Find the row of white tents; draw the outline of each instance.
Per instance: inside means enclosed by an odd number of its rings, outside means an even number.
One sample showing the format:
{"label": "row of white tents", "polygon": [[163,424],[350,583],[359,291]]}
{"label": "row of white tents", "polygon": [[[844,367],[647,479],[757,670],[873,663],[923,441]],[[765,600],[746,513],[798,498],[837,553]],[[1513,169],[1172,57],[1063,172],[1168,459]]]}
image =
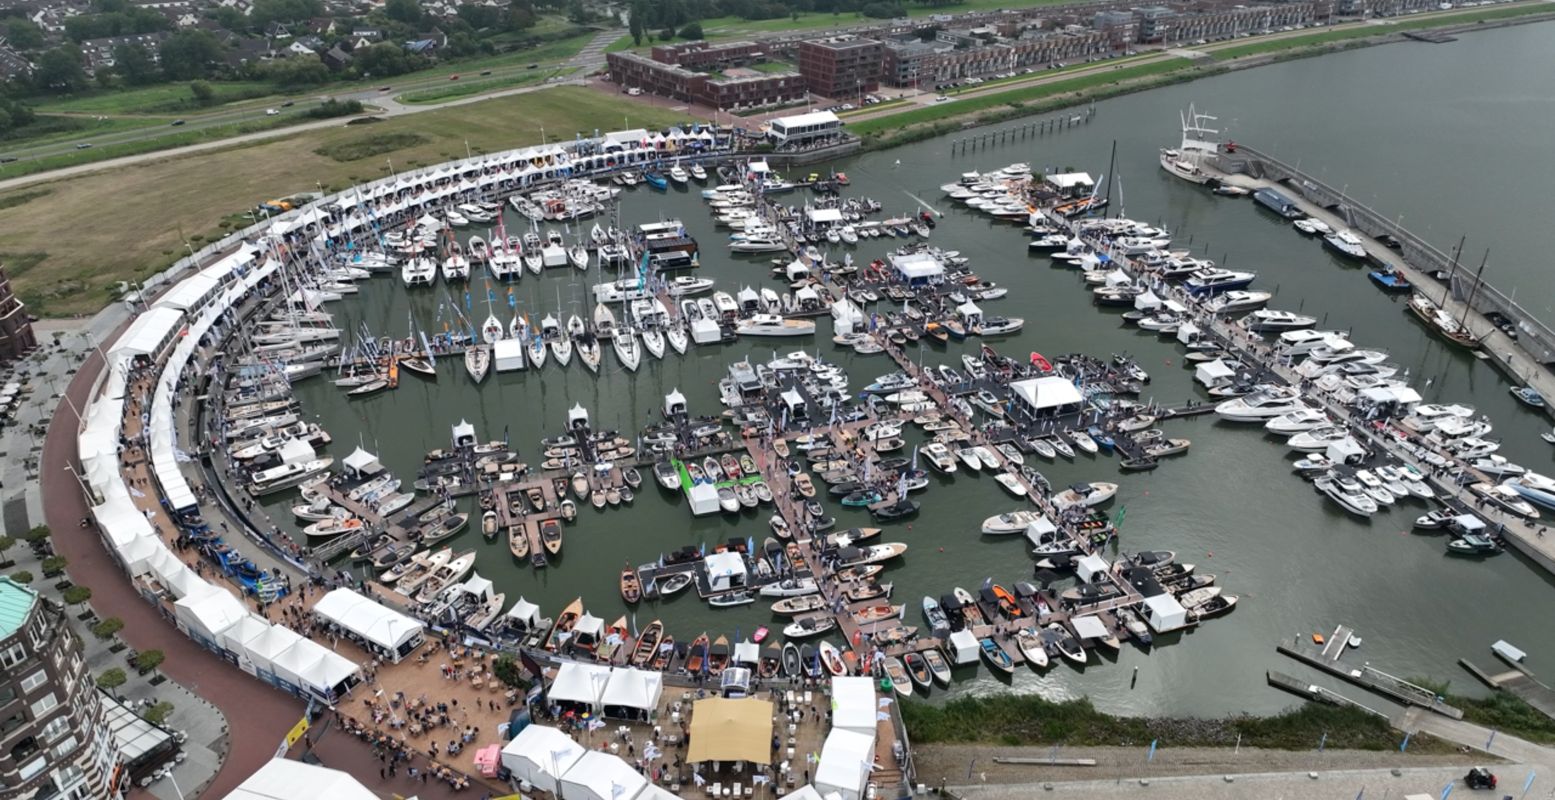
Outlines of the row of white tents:
{"label": "row of white tents", "polygon": [[613,713],[623,716],[637,716],[636,711],[651,719],[656,713],[663,690],[663,673],[627,667],[606,667],[601,665],[575,662],[563,662],[546,692],[550,702],[567,702],[585,705],[597,713]]}
{"label": "row of white tents", "polygon": [[360,667],[329,649],[254,614],[225,587],[206,582],[167,546],[132,496],[141,494],[126,483],[120,469],[120,445],[130,377],[137,364],[153,364],[171,349],[159,374],[148,413],[151,466],[159,491],[173,510],[192,509],[198,504],[178,465],[180,456],[173,425],[177,381],[203,336],[248,292],[280,267],[273,259],[257,263],[257,248],[245,247],[174,286],[103,354],[107,365],[97,391],[85,409],[77,442],[82,482],[94,501],[92,512],[107,546],[130,576],[157,580],[175,599],[173,610],[177,628],[204,646],[219,652],[251,674],[298,695],[331,702],[356,681]]}

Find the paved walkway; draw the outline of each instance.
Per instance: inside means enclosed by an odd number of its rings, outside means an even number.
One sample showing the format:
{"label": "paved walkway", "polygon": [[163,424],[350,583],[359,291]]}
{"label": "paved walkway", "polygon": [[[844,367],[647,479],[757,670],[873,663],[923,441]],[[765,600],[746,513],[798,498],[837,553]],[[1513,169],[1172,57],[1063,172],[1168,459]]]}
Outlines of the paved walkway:
{"label": "paved walkway", "polygon": [[[1354,800],[1360,797],[1398,800],[1413,793],[1437,798],[1450,782],[1456,791],[1468,791],[1461,779],[1467,771],[1463,766],[1398,770],[1358,770],[1323,772],[1292,772],[1242,774],[1230,779],[1223,775],[1202,775],[1147,779],[1080,781],[997,785],[993,784],[948,787],[953,794],[965,800],[1027,800],[1034,797],[1093,798],[1139,797],[1154,800]],[[1530,769],[1547,774],[1547,765],[1501,764],[1492,767],[1502,782],[1496,795],[1517,796]],[[1527,797],[1547,798],[1545,783],[1536,779],[1534,789]]]}

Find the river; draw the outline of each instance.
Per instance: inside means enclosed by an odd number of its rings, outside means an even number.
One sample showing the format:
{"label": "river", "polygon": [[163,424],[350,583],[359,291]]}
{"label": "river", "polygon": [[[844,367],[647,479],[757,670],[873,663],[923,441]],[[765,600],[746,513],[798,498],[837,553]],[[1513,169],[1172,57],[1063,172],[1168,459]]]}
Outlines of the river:
{"label": "river", "polygon": [[[1553,179],[1546,134],[1555,128],[1555,26],[1543,24],[1472,34],[1451,45],[1397,44],[1278,64],[1104,101],[1087,127],[952,158],[946,138],[830,164],[851,175],[851,193],[879,198],[892,211],[911,211],[918,196],[945,214],[933,241],[970,257],[977,273],[1012,289],[990,311],[1027,318],[1023,333],[993,344],[1005,353],[1132,352],[1155,378],[1145,395],[1170,403],[1198,396],[1177,348],[1092,308],[1077,275],[1026,255],[1022,231],[954,207],[936,188],[967,169],[991,169],[1016,161],[1104,173],[1116,139],[1122,204],[1130,215],[1171,227],[1179,245],[1261,276],[1254,287],[1276,291],[1273,307],[1312,312],[1361,343],[1388,350],[1430,401],[1468,402],[1492,417],[1508,457],[1537,469],[1547,469],[1551,450],[1536,437],[1549,423],[1514,403],[1496,371],[1429,338],[1396,301],[1374,290],[1363,274],[1244,200],[1220,198],[1167,176],[1156,165],[1156,148],[1178,140],[1177,113],[1191,102],[1220,117],[1228,134],[1297,162],[1446,247],[1466,233],[1471,263],[1492,248],[1488,279],[1544,311],[1555,287],[1543,264],[1542,226],[1529,224]],[[1088,695],[1110,712],[1203,715],[1279,711],[1294,700],[1264,685],[1264,670],[1303,671],[1274,652],[1274,644],[1349,623],[1366,641],[1357,657],[1400,675],[1451,679],[1454,691],[1480,691],[1455,659],[1492,660],[1487,646],[1503,637],[1527,651],[1534,670],[1555,660],[1555,628],[1525,614],[1555,602],[1551,579],[1511,554],[1479,562],[1446,557],[1441,538],[1410,533],[1410,521],[1426,508],[1410,501],[1365,523],[1345,515],[1290,472],[1291,453],[1260,431],[1201,419],[1169,423],[1168,434],[1192,438],[1192,451],[1152,473],[1122,475],[1108,458],[1037,465],[1057,485],[1090,478],[1120,481],[1124,549],[1171,548],[1242,600],[1236,611],[1147,654],[1131,647],[1080,672],[1065,665],[1004,680],[970,666],[934,698],[1012,689],[1060,698]],[[580,366],[494,375],[477,391],[456,364],[443,364],[436,384],[407,377],[397,391],[352,402],[323,380],[298,386],[303,405],[334,434],[337,459],[360,442],[409,480],[426,450],[447,445],[451,424],[467,418],[486,439],[509,435],[533,464],[539,438],[561,430],[568,407],[581,402],[598,426],[634,431],[657,413],[664,394],[678,387],[696,415],[719,412],[715,383],[731,360],[771,356],[771,345],[743,342],[646,363],[637,375],[623,374],[607,350],[605,374],[595,379]],[[607,622],[626,612],[615,587],[621,564],[646,562],[680,545],[767,534],[766,515],[693,520],[682,501],[647,483],[633,508],[600,512],[587,507],[567,531],[563,557],[546,571],[515,565],[503,543],[486,544],[469,529],[454,544],[479,550],[478,570],[515,600],[521,594],[552,614],[576,595]],[[908,542],[912,550],[885,574],[915,625],[922,595],[1030,578],[1032,561],[1018,538],[989,541],[976,532],[981,518],[1015,506],[993,480],[959,474],[922,494],[924,512],[909,524],[890,526],[881,540]],[[623,194],[624,223],[677,215],[703,243],[703,269],[727,290],[772,284],[764,259],[730,259],[695,191],[658,194],[641,188]],[[443,289],[408,294],[396,280],[378,279],[339,308],[342,328],[364,321],[377,333],[403,336],[411,315],[432,330]],[[732,635],[781,624],[760,605],[718,613],[684,596],[637,609],[639,626],[659,616],[682,641],[706,630]],[[597,275],[560,271],[524,278],[514,292],[534,321],[558,307],[571,314]],[[804,344],[847,366],[855,390],[890,368],[884,357],[860,357],[835,349],[823,335]],[[924,350],[928,363],[956,361],[960,345]],[[854,257],[873,258],[889,246],[878,240],[859,247]],[[840,527],[867,523],[865,515],[838,510]],[[478,280],[473,317],[486,315]]]}

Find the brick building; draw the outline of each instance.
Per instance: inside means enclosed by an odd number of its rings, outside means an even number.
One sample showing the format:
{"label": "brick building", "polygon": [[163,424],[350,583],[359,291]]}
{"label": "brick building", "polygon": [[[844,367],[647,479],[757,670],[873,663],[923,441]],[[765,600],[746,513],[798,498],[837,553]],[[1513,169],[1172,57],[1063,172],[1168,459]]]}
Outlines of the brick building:
{"label": "brick building", "polygon": [[703,41],[694,41],[685,43],[655,45],[650,52],[651,58],[658,62],[680,66],[695,70],[707,70],[730,66],[742,66],[764,60],[765,55],[761,46],[754,42],[746,41],[725,42],[716,44]]}
{"label": "brick building", "polygon": [[823,96],[836,99],[853,97],[878,89],[882,71],[883,45],[879,41],[851,35],[840,35],[822,39],[801,41],[798,48],[799,71],[810,91]]}
{"label": "brick building", "polygon": [[24,304],[15,296],[2,266],[0,266],[0,361],[18,359],[38,345]]}
{"label": "brick building", "polygon": [[1113,50],[1105,34],[1093,31],[1071,32],[1027,30],[1019,38],[985,43],[983,39],[971,39],[979,44],[955,48],[943,39],[929,45],[914,39],[886,43],[883,60],[885,79],[897,86],[917,86],[924,88],[973,77],[1038,68],[1055,62],[1076,60]]}
{"label": "brick building", "polygon": [[803,100],[805,96],[805,82],[799,73],[792,71],[770,73],[731,67],[725,72],[710,73],[695,71],[682,66],[666,63],[631,52],[607,53],[610,80],[624,87],[719,109],[730,110],[775,105]]}

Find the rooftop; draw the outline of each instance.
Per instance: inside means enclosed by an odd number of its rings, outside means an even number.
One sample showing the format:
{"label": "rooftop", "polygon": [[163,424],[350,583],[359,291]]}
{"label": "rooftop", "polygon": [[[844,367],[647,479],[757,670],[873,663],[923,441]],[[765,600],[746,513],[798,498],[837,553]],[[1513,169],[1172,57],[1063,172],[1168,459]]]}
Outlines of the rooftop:
{"label": "rooftop", "polygon": [[22,626],[38,598],[37,592],[4,576],[0,576],[0,638],[6,638],[16,633]]}

